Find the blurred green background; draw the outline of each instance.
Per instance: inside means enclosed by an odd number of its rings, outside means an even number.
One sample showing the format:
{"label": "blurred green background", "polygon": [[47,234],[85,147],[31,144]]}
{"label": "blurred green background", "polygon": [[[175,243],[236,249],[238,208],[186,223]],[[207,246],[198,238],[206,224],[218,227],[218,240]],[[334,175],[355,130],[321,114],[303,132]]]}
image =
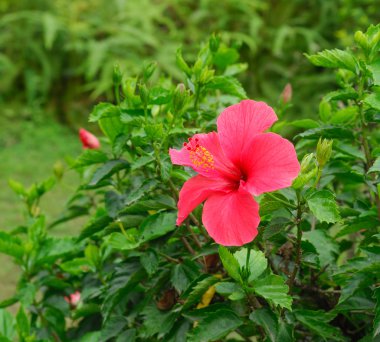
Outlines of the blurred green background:
{"label": "blurred green background", "polygon": [[[116,63],[129,77],[138,74],[144,60],[156,60],[160,70],[180,83],[181,75],[175,64],[176,49],[181,46],[186,59],[192,60],[201,45],[213,31],[219,33],[225,42],[239,49],[240,55],[226,53],[226,57],[246,64],[247,68],[241,79],[250,97],[264,100],[275,106],[285,84],[290,83],[293,89],[293,104],[288,115],[295,117],[315,117],[320,97],[333,87],[334,76],[310,65],[302,54],[315,52],[322,49],[350,45],[353,32],[380,21],[379,3],[375,0],[271,0],[199,0],[129,0],[0,0],[0,223],[0,229],[11,229],[23,223],[23,206],[7,185],[8,179],[12,178],[26,185],[43,179],[50,174],[54,163],[67,157],[77,155],[81,149],[76,130],[81,126],[87,127],[87,116],[93,104],[105,98],[112,98],[112,71]],[[42,205],[51,217],[57,216],[79,180],[69,171],[55,190],[46,197]],[[5,298],[13,291],[15,275],[10,264],[1,259],[0,278],[0,299]],[[74,222],[63,232],[75,234],[79,224]]]}

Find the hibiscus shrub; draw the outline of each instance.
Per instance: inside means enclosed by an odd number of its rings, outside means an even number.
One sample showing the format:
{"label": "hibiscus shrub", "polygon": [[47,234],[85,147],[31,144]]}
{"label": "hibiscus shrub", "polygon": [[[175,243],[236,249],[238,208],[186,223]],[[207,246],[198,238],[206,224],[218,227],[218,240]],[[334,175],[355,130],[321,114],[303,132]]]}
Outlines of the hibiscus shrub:
{"label": "hibiscus shrub", "polygon": [[[90,122],[97,122],[104,135],[100,145],[95,136],[84,130],[80,134],[85,150],[70,166],[80,174],[81,183],[60,218],[48,223],[39,207],[39,200],[62,175],[58,167],[54,177],[27,189],[13,180],[10,185],[26,204],[28,216],[24,226],[0,234],[0,251],[12,257],[21,270],[21,277],[14,297],[0,303],[0,340],[11,341],[18,336],[20,341],[254,341],[374,341],[380,336],[380,302],[379,194],[380,150],[378,124],[380,116],[380,26],[371,26],[366,33],[356,32],[354,49],[325,51],[306,57],[317,66],[335,69],[339,88],[322,98],[318,118],[312,113],[302,113],[305,118],[290,122],[286,120],[287,109],[291,104],[291,90],[288,86],[273,109],[265,103],[246,99],[246,93],[235,77],[242,69],[240,64],[232,64],[237,52],[213,36],[201,50],[194,65],[189,65],[178,50],[177,62],[184,75],[184,83],[176,85],[168,78],[157,74],[154,63],[148,63],[139,77],[125,77],[116,66],[114,73],[114,101],[97,104],[90,116]],[[49,233],[52,229],[80,216],[89,217],[77,237],[58,238]],[[19,307],[15,319],[4,308],[16,303]],[[290,137],[295,131],[292,143],[281,136]]]}

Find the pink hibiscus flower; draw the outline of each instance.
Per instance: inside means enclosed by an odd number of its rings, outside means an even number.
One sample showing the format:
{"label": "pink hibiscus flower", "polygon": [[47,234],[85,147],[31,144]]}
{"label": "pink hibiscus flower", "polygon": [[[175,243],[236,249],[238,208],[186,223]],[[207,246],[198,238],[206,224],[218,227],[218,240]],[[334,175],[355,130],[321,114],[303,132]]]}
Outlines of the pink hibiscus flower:
{"label": "pink hibiscus flower", "polygon": [[79,136],[82,143],[84,149],[97,149],[100,147],[100,143],[97,137],[91,133],[86,130],[82,128],[80,128],[79,132]]}
{"label": "pink hibiscus flower", "polygon": [[187,166],[193,168],[198,174],[184,183],[179,195],[177,225],[181,224],[198,205],[205,201],[202,217],[203,224],[211,237],[219,244],[227,246],[240,246],[253,240],[258,232],[257,228],[260,221],[259,206],[252,195],[256,196],[265,192],[269,192],[290,186],[299,173],[300,167],[294,147],[289,141],[274,133],[263,133],[278,119],[273,109],[263,102],[258,102],[251,100],[246,100],[227,108],[222,112],[217,121],[218,133],[196,134],[179,150],[169,149],[172,164]]}

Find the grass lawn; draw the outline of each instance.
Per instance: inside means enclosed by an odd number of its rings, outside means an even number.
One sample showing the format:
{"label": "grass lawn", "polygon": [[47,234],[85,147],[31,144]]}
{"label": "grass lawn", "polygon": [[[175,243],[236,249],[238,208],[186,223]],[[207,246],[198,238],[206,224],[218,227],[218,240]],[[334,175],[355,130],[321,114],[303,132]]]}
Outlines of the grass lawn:
{"label": "grass lawn", "polygon": [[[21,121],[5,119],[0,112],[0,229],[8,230],[24,223],[24,205],[8,186],[8,179],[11,178],[27,186],[36,181],[40,181],[51,175],[54,163],[58,161],[65,163],[65,156],[75,157],[81,152],[81,145],[75,132],[54,122],[43,122],[37,123],[29,121]],[[47,194],[41,202],[41,208],[47,215],[48,220],[57,217],[78,185],[77,175],[72,171],[68,170],[60,183],[56,185],[52,192]],[[18,277],[18,271],[8,256],[0,255],[0,301],[8,297],[14,293],[15,288]],[[81,226],[72,222],[55,228],[55,234],[75,234]]]}

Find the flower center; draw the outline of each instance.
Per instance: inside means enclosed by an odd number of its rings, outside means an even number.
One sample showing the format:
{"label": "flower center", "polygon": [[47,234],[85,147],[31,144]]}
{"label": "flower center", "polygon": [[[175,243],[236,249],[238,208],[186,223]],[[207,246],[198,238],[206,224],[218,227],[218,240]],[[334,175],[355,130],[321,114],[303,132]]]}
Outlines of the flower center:
{"label": "flower center", "polygon": [[198,138],[192,139],[194,138],[189,138],[189,142],[183,144],[189,152],[189,156],[190,160],[195,167],[200,168],[201,168],[207,172],[211,170],[215,169],[214,164],[214,160],[212,154],[204,147],[200,145],[199,144],[199,140]]}

